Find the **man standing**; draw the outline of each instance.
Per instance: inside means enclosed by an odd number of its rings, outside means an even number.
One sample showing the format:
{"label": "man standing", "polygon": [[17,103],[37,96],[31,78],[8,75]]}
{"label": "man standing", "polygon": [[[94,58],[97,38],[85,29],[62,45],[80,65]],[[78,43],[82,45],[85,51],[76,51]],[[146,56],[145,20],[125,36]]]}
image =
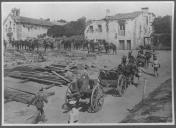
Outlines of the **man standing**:
{"label": "man standing", "polygon": [[153,60],[154,58],[153,62],[153,66],[152,64],[154,71],[154,75],[158,77],[159,73],[158,75],[158,68],[160,68],[160,65],[158,60],[156,56],[154,56]]}
{"label": "man standing", "polygon": [[32,104],[32,105],[36,106],[37,109],[40,113],[40,118],[43,122],[45,118],[43,107],[44,109],[44,102],[47,103],[48,103],[47,96],[44,92],[44,90],[42,87],[39,91],[38,93],[37,91],[37,93],[33,99],[29,102],[28,107]]}

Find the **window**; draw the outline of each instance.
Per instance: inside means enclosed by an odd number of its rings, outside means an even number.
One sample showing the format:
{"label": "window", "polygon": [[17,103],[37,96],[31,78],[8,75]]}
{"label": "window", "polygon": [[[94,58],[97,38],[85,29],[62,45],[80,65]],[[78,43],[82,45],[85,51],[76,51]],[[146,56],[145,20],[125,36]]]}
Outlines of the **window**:
{"label": "window", "polygon": [[120,24],[120,30],[125,30],[125,24],[123,23],[124,24]]}
{"label": "window", "polygon": [[110,22],[106,21],[106,32],[109,32],[109,23]]}
{"label": "window", "polygon": [[102,32],[102,25],[98,25],[98,32]]}
{"label": "window", "polygon": [[90,26],[89,28],[90,32],[93,32],[93,26]]}
{"label": "window", "polygon": [[131,40],[127,40],[127,49],[130,50],[131,50]]}
{"label": "window", "polygon": [[8,31],[7,27],[7,23],[6,26],[6,31]]}
{"label": "window", "polygon": [[125,50],[125,41],[123,40],[119,40],[119,46],[120,50]]}
{"label": "window", "polygon": [[148,26],[148,16],[146,16],[146,23]]}
{"label": "window", "polygon": [[117,33],[115,33],[115,39],[117,39]]}
{"label": "window", "polygon": [[121,36],[125,36],[125,20],[120,20],[118,21],[119,27],[119,35]]}
{"label": "window", "polygon": [[120,29],[121,30],[125,30],[125,20],[119,20],[118,22]]}
{"label": "window", "polygon": [[140,24],[139,31],[139,36],[141,37],[142,30],[142,26]]}

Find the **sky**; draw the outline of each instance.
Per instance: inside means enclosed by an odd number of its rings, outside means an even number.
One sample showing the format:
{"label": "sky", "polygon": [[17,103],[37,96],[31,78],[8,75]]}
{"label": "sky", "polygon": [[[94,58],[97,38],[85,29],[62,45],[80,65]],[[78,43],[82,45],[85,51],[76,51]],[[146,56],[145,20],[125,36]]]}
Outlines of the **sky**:
{"label": "sky", "polygon": [[113,1],[109,2],[2,2],[2,19],[4,19],[10,12],[12,8],[16,8],[20,9],[20,15],[22,16],[34,18],[45,18],[43,19],[50,18],[52,21],[55,20],[63,19],[67,21],[72,21],[76,20],[81,17],[84,16],[88,19],[99,19],[105,17],[106,13],[106,9],[110,9],[110,15],[113,15],[119,13],[123,13],[136,11],[140,11],[142,7],[147,7],[149,8],[149,12],[152,12],[157,16],[173,15],[174,3],[172,2],[166,2],[162,1],[150,2],[149,1],[143,2],[118,2]]}

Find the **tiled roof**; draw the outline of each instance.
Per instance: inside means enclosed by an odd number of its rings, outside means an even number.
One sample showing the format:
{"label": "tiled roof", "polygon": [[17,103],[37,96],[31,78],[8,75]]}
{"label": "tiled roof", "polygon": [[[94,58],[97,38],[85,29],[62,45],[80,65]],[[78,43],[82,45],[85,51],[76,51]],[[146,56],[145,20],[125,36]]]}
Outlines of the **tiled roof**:
{"label": "tiled roof", "polygon": [[107,19],[117,20],[120,19],[131,19],[135,18],[141,14],[143,12],[141,11],[134,11],[136,12],[126,13],[119,13],[113,16],[109,16],[104,19]]}
{"label": "tiled roof", "polygon": [[52,22],[40,19],[29,18],[27,17],[17,16],[19,17],[14,17],[15,21],[19,23],[33,24],[37,25],[50,26],[59,25],[63,25],[63,23],[60,23]]}

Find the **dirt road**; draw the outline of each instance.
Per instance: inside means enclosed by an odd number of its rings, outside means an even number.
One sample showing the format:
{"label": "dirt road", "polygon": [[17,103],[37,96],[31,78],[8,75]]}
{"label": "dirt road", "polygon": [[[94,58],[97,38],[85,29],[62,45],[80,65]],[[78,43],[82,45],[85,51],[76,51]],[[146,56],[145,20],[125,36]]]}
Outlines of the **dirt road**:
{"label": "dirt road", "polygon": [[[96,113],[89,113],[86,111],[81,111],[80,114],[80,123],[117,123],[121,121],[128,114],[128,110],[126,109],[132,109],[134,105],[141,101],[142,97],[142,91],[144,83],[144,79],[141,79],[137,82],[139,82],[139,86],[137,88],[133,86],[130,86],[122,97],[115,97],[110,94],[112,93],[106,94],[104,104],[102,110]],[[48,98],[49,102],[48,103],[45,107],[46,116],[47,120],[45,123],[56,124],[63,124],[67,123],[68,117],[68,113],[64,113],[64,111],[65,110],[61,109],[62,104],[63,106],[65,93],[67,87],[63,86],[64,87],[54,87],[48,90],[49,91],[55,91],[55,95]],[[145,73],[142,77],[147,79],[146,96],[153,90],[157,87],[162,83],[168,79],[171,78],[171,52],[169,51],[161,51],[159,54],[159,59],[161,64],[161,68],[159,70],[159,77],[157,78],[151,75],[147,75]],[[32,106],[28,109],[25,104],[14,102],[7,102],[9,103],[5,103],[4,110],[5,115],[4,120],[5,118],[5,123],[27,123],[24,121],[24,117],[26,117],[25,113],[30,112],[26,111],[30,109],[32,110],[35,108]],[[115,55],[103,55],[99,56],[95,59],[86,60],[82,60],[87,64],[89,64],[93,63],[99,68],[103,67],[104,66],[112,67],[116,66],[120,63],[122,55],[126,54],[127,56],[127,51],[120,51]],[[8,84],[28,84],[26,83],[20,83],[20,80],[10,79],[6,78],[8,79],[5,79],[5,86]],[[90,73],[93,77],[97,75],[97,68],[95,69],[91,69]],[[146,70],[149,74],[153,73],[152,69],[150,66],[148,70],[147,68]],[[38,83],[30,82],[34,87]],[[23,115],[17,114],[18,112],[22,111],[23,109]],[[19,118],[14,118],[17,117]]]}

